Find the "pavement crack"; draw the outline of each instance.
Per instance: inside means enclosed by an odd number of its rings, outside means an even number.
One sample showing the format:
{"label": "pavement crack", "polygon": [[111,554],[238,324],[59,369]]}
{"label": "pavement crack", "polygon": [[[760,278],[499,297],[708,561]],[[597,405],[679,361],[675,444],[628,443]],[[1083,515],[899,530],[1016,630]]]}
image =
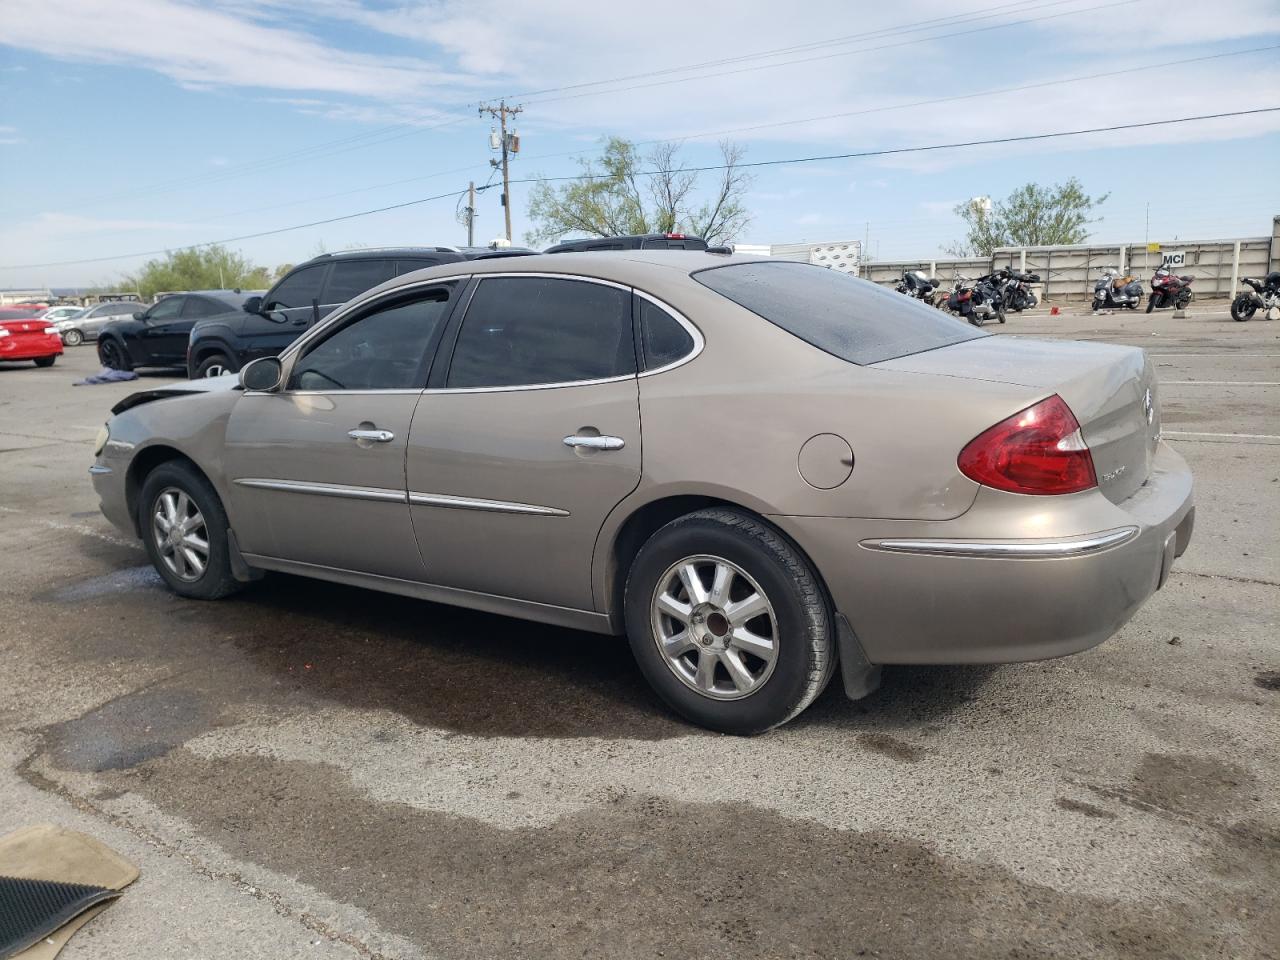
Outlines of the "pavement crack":
{"label": "pavement crack", "polygon": [[1174,571],[1174,575],[1196,577],[1209,579],[1224,580],[1233,582],[1280,587],[1280,582],[1263,579],[1229,575],[1197,572],[1191,571],[1180,570]]}

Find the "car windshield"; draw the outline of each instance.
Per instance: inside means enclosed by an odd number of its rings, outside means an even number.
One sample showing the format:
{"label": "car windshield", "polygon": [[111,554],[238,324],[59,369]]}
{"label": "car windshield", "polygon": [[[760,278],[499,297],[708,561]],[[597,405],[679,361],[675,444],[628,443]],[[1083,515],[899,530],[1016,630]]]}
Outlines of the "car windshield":
{"label": "car windshield", "polygon": [[820,266],[787,261],[759,261],[704,269],[692,275],[698,282],[818,348],[851,363],[865,365],[987,336],[972,326],[884,287]]}

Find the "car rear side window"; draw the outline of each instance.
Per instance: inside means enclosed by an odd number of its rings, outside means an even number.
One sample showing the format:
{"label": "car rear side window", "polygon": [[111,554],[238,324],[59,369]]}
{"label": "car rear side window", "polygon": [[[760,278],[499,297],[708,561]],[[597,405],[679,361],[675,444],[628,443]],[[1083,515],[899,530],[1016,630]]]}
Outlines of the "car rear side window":
{"label": "car rear side window", "polygon": [[647,299],[637,296],[641,333],[641,341],[644,369],[651,371],[674,363],[688,355],[694,349],[695,343],[689,332],[669,313]]}
{"label": "car rear side window", "polygon": [[394,261],[385,259],[337,261],[332,266],[322,301],[328,304],[343,304],[391,278],[394,274]]}
{"label": "car rear side window", "polygon": [[424,293],[417,293],[409,300],[400,299],[356,318],[308,349],[296,363],[287,388],[315,391],[420,389],[424,387],[428,353],[447,316],[453,285],[444,285]]}
{"label": "car rear side window", "polygon": [[699,271],[692,275],[698,282],[827,353],[861,366],[987,336],[968,324],[885,287],[820,266],[784,261],[766,261],[728,265]]}
{"label": "car rear side window", "polygon": [[451,388],[508,387],[597,380],[636,373],[636,364],[631,316],[631,296],[628,290],[586,281],[539,277],[503,277],[482,279],[472,297],[455,346],[446,385]]}
{"label": "car rear side window", "polygon": [[194,296],[188,298],[182,315],[184,319],[197,319],[216,315],[222,313],[230,312],[232,308],[228,305],[215,300]]}
{"label": "car rear side window", "polygon": [[311,306],[314,300],[319,300],[328,264],[322,263],[298,269],[281,281],[267,296],[265,303],[265,309],[282,309]]}

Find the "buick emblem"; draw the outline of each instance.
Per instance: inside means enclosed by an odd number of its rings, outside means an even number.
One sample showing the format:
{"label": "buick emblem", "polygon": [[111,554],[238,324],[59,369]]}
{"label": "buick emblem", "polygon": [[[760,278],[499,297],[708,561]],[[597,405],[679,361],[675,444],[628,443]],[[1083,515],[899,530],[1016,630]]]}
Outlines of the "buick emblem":
{"label": "buick emblem", "polygon": [[1143,401],[1143,407],[1146,421],[1149,425],[1153,424],[1154,418],[1154,408],[1151,390],[1147,388]]}

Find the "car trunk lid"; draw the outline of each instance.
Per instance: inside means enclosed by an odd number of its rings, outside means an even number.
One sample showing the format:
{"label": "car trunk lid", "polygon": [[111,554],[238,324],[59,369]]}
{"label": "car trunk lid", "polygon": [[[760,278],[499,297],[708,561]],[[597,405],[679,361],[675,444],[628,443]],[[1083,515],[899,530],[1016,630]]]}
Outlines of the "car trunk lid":
{"label": "car trunk lid", "polygon": [[1108,344],[1024,339],[1010,336],[995,336],[956,344],[923,353],[874,364],[873,368],[1021,385],[1043,390],[1046,396],[1055,393],[1064,399],[1080,424],[1083,437],[1090,448],[1101,492],[1115,503],[1132,495],[1147,479],[1160,434],[1158,395],[1153,366],[1141,349]]}

